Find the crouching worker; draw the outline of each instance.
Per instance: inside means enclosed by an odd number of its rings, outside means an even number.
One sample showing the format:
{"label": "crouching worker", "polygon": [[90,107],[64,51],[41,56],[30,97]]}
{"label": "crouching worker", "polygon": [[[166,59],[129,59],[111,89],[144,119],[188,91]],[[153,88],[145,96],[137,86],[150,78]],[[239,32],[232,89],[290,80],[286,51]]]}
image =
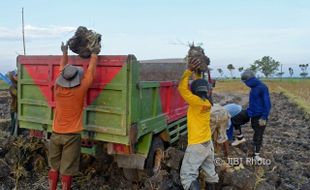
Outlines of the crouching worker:
{"label": "crouching worker", "polygon": [[49,172],[49,190],[56,190],[59,174],[61,175],[62,187],[63,190],[67,190],[71,189],[72,177],[78,173],[80,160],[81,138],[80,132],[82,131],[82,117],[84,98],[88,89],[92,84],[96,70],[97,60],[97,55],[100,51],[100,48],[93,48],[88,68],[85,74],[82,67],[79,67],[68,64],[68,45],[62,44],[61,49],[63,53],[60,63],[60,74],[56,80],[55,89],[55,100],[56,104],[55,113],[52,130],[53,132],[50,139],[49,150],[49,164],[51,168]]}
{"label": "crouching worker", "polygon": [[235,120],[235,118],[242,110],[242,106],[238,104],[232,103],[224,105],[224,107],[229,114],[229,118],[230,118],[228,121],[227,132],[227,136],[229,141],[233,141],[233,138],[234,128],[232,124],[232,120]]}
{"label": "crouching worker", "polygon": [[189,79],[194,71],[200,64],[198,60],[192,59],[188,65],[188,69],[184,73],[180,81],[178,88],[181,95],[189,105],[187,113],[188,142],[188,144],[182,163],[180,175],[181,182],[185,190],[199,190],[200,188],[198,180],[199,170],[200,166],[206,174],[206,180],[208,189],[214,189],[219,179],[217,173],[215,172],[214,159],[214,151],[213,144],[211,140],[210,115],[211,104],[208,98],[208,83],[203,79],[194,80],[191,86],[191,90],[189,90],[188,85]]}

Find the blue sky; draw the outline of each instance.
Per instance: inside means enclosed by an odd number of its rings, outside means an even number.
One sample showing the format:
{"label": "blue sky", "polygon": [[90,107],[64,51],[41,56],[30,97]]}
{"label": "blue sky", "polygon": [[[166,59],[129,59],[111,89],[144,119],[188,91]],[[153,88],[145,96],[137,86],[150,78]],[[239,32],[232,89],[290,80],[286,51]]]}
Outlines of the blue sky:
{"label": "blue sky", "polygon": [[[231,63],[237,68],[242,66],[246,68],[256,60],[266,55],[270,56],[282,63],[284,72],[288,75],[288,67],[293,67],[296,75],[300,73],[299,64],[310,63],[310,1],[304,0],[259,0],[255,1],[237,0],[232,1],[224,0],[213,1],[209,0],[134,0],[92,1],[72,0],[62,1],[56,0],[52,1],[42,0],[12,0],[0,2],[0,72],[6,72],[15,68],[16,55],[23,53],[21,35],[21,7],[25,8],[26,50],[28,55],[56,55],[61,53],[59,48],[61,41],[65,41],[71,37],[78,26],[82,25],[93,29],[103,35],[102,42],[102,54],[133,54],[139,59],[176,58],[181,58],[186,55],[188,48],[186,44],[193,41],[198,43],[202,43],[206,53],[211,59],[211,68],[222,68],[229,76],[226,66]],[[213,74],[218,75],[215,70]],[[235,75],[239,74],[235,71]]]}

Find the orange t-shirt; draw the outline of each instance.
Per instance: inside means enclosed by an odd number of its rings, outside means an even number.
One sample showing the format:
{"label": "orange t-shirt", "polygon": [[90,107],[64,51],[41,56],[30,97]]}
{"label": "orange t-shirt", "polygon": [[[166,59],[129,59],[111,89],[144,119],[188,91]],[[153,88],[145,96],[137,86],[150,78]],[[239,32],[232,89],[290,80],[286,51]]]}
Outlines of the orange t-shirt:
{"label": "orange t-shirt", "polygon": [[76,87],[70,88],[66,88],[59,86],[56,83],[55,90],[55,99],[56,105],[54,118],[53,122],[53,126],[52,131],[58,133],[78,133],[82,131],[83,111],[84,99],[86,95],[88,89],[92,84],[94,76],[92,70],[88,68],[87,72],[85,73],[80,85]]}

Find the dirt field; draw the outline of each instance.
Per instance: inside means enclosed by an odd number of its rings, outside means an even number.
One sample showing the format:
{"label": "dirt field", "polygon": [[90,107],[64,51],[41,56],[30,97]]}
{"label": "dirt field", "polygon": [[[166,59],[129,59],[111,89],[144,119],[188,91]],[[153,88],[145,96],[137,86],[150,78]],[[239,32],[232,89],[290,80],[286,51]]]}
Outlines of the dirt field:
{"label": "dirt field", "polygon": [[[272,93],[272,109],[268,125],[265,132],[264,143],[262,150],[262,156],[270,160],[269,164],[256,166],[241,161],[242,165],[236,164],[224,164],[225,159],[220,152],[215,158],[222,160],[217,165],[217,170],[220,175],[220,180],[221,189],[229,190],[238,189],[258,189],[262,190],[275,189],[301,189],[306,190],[310,189],[310,121],[309,116],[294,103],[281,93]],[[8,137],[4,131],[8,128],[9,123],[8,100],[8,93],[5,91],[0,91],[0,117],[1,121],[0,146],[0,190],[5,189],[12,189],[17,186],[17,189],[31,190],[48,189],[47,176],[48,168],[46,154],[47,156],[46,142],[36,139],[31,139],[23,137],[14,138]],[[117,168],[112,157],[102,153],[95,158],[87,155],[82,155],[81,167],[81,171],[80,175],[74,178],[74,189],[162,189],[182,189],[180,183],[178,167],[177,163],[181,160],[183,152],[186,147],[186,138],[183,138],[165,153],[166,157],[162,166],[162,170],[156,176],[148,177],[143,174],[140,175],[141,181],[129,182],[124,176],[121,169]],[[251,141],[253,132],[250,126],[245,126],[244,131],[247,142],[239,147],[235,148],[230,147],[230,151],[229,158],[249,158],[252,153],[251,148]],[[215,97],[215,101],[223,104],[231,102],[235,102],[246,106],[247,102],[247,96],[245,92],[231,93],[224,93],[218,90]]]}

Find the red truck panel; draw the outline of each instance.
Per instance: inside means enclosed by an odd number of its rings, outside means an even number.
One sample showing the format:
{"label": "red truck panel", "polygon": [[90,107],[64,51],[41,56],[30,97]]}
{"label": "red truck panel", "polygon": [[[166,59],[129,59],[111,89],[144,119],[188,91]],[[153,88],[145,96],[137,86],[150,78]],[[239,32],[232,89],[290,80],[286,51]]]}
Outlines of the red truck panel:
{"label": "red truck panel", "polygon": [[[55,107],[54,96],[54,84],[57,77],[59,73],[59,63],[62,56],[19,56],[18,59],[19,64],[24,65],[26,69],[32,78],[33,82],[39,87],[46,100],[51,107]],[[88,92],[86,99],[87,99],[85,106],[90,105],[96,98],[104,88],[116,75],[121,69],[127,60],[127,56],[99,56],[98,62],[96,70],[96,77],[92,86]],[[69,56],[68,64],[72,64],[83,67],[85,72],[86,72],[89,61],[89,59],[82,59],[77,56]]]}
{"label": "red truck panel", "polygon": [[186,103],[183,99],[178,91],[178,83],[175,81],[171,81],[167,82],[161,82],[160,85],[160,93],[162,105],[162,109],[164,113],[168,116],[168,123],[170,123],[179,119],[185,116],[186,116],[187,109],[188,105]]}

